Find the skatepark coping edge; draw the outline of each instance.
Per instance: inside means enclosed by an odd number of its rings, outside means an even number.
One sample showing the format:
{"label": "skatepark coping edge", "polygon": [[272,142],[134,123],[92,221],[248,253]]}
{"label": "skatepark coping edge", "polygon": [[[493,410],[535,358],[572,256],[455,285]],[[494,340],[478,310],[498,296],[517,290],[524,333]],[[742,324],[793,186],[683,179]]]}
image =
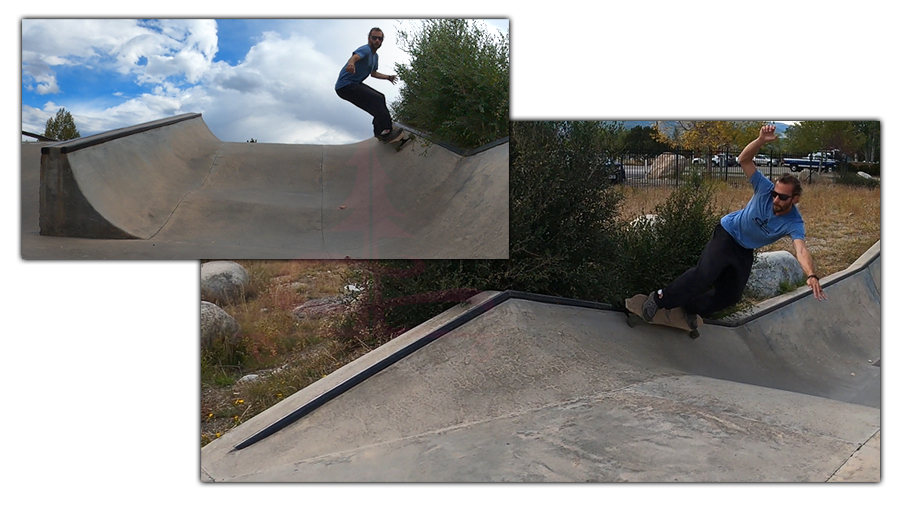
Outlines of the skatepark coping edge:
{"label": "skatepark coping edge", "polygon": [[[309,397],[303,405],[257,432],[235,446],[232,451],[242,450],[299,420],[327,402],[335,398],[436,340],[509,300],[517,299],[542,303],[606,311],[625,312],[624,308],[617,308],[607,304],[510,290],[501,292],[483,292],[418,326],[412,330],[370,352],[326,378],[302,389],[297,393],[309,393]],[[811,295],[810,287],[804,287],[793,292],[771,299],[746,312],[734,315],[727,321],[704,321],[709,325],[734,328],[742,326]],[[822,280],[823,289],[868,270],[880,256],[879,240],[847,269],[828,276]],[[881,290],[880,273],[874,279],[877,292]]]}
{"label": "skatepark coping edge", "polygon": [[198,113],[189,113],[176,116],[165,118],[133,126],[122,128],[85,137],[67,140],[47,146],[42,147],[41,151],[42,155],[49,154],[54,151],[63,154],[70,153],[82,149],[136,134],[182,122],[188,120],[201,117],[202,115]]}

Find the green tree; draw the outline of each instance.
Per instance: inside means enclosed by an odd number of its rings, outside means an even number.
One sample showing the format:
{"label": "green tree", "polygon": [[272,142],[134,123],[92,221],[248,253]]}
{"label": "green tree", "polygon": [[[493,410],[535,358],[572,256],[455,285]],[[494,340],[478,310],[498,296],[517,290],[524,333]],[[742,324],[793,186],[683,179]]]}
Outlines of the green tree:
{"label": "green tree", "polygon": [[857,130],[865,139],[862,146],[856,154],[858,159],[870,162],[876,162],[880,161],[880,145],[881,147],[880,121],[861,121],[854,122]]}
{"label": "green tree", "polygon": [[81,137],[77,129],[72,115],[64,108],[60,108],[57,112],[55,117],[47,120],[44,136],[58,140],[63,141]]}
{"label": "green tree", "polygon": [[466,148],[476,147],[509,135],[509,32],[499,38],[475,22],[458,19],[425,20],[417,31],[399,30],[399,46],[412,57],[409,65],[395,65],[398,76],[404,83],[400,90],[400,98],[392,104],[392,111],[399,121],[429,132],[444,140]]}
{"label": "green tree", "polygon": [[623,150],[628,153],[640,154],[657,155],[669,150],[669,145],[659,140],[654,133],[654,128],[649,126],[635,126],[627,131],[624,136],[623,143]]}
{"label": "green tree", "polygon": [[681,148],[700,152],[723,151],[737,152],[758,136],[759,130],[765,122],[759,121],[728,121],[716,120],[714,121],[677,121],[657,122],[654,126],[657,138],[661,141]]}
{"label": "green tree", "polygon": [[785,135],[786,150],[797,155],[802,155],[814,152],[837,149],[846,154],[852,154],[860,150],[866,145],[867,135],[859,129],[859,124],[866,122],[850,121],[802,121],[786,129]]}

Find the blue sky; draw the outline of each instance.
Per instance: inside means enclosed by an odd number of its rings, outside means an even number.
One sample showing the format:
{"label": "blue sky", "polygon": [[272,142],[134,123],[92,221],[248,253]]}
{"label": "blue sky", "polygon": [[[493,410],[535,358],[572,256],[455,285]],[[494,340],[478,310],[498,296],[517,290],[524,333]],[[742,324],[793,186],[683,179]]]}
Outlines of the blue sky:
{"label": "blue sky", "polygon": [[[83,136],[188,112],[200,112],[214,134],[224,141],[245,141],[251,138],[266,142],[331,144],[358,141],[371,136],[371,117],[336,96],[332,87],[342,67],[355,49],[365,43],[369,28],[381,27],[387,40],[379,52],[379,72],[394,73],[396,64],[408,63],[409,58],[398,46],[397,31],[415,31],[418,20],[378,19],[185,19],[163,20],[116,19],[26,19],[22,21],[22,130],[42,133],[47,119],[62,107],[71,112]],[[398,97],[401,85],[371,78],[366,81],[392,101]],[[477,22],[499,36],[509,30],[509,20],[497,19]]]}

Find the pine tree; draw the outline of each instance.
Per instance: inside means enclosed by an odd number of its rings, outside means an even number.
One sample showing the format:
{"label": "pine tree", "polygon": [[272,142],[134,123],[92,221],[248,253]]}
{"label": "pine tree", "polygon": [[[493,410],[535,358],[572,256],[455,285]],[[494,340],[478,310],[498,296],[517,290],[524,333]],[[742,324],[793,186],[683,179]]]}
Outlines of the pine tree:
{"label": "pine tree", "polygon": [[60,141],[68,140],[81,137],[77,129],[72,115],[64,108],[60,108],[57,112],[55,118],[51,118],[47,120],[44,136],[50,137]]}

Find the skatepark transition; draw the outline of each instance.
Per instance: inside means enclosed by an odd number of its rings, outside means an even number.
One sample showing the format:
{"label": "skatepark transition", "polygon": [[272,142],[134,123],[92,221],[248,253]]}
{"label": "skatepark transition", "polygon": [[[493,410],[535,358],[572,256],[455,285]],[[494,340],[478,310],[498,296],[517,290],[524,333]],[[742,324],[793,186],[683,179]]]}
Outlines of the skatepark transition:
{"label": "skatepark transition", "polygon": [[222,142],[207,128],[200,114],[188,114],[60,143],[23,143],[22,162],[23,202],[22,255],[27,259],[78,258],[226,258],[326,259],[331,258],[508,258],[509,138],[472,152],[458,153],[442,144],[418,137],[400,151],[373,139],[349,145],[301,145]]}
{"label": "skatepark transition", "polygon": [[436,317],[274,405],[200,449],[200,479],[207,482],[519,482],[542,481],[579,482],[795,482],[880,481],[881,381],[881,262],[879,242],[848,269],[821,280],[829,299],[818,302],[807,287],[771,300],[726,321],[707,321],[698,340],[681,331],[660,326],[628,326],[625,313],[602,304],[514,292],[486,292]]}

